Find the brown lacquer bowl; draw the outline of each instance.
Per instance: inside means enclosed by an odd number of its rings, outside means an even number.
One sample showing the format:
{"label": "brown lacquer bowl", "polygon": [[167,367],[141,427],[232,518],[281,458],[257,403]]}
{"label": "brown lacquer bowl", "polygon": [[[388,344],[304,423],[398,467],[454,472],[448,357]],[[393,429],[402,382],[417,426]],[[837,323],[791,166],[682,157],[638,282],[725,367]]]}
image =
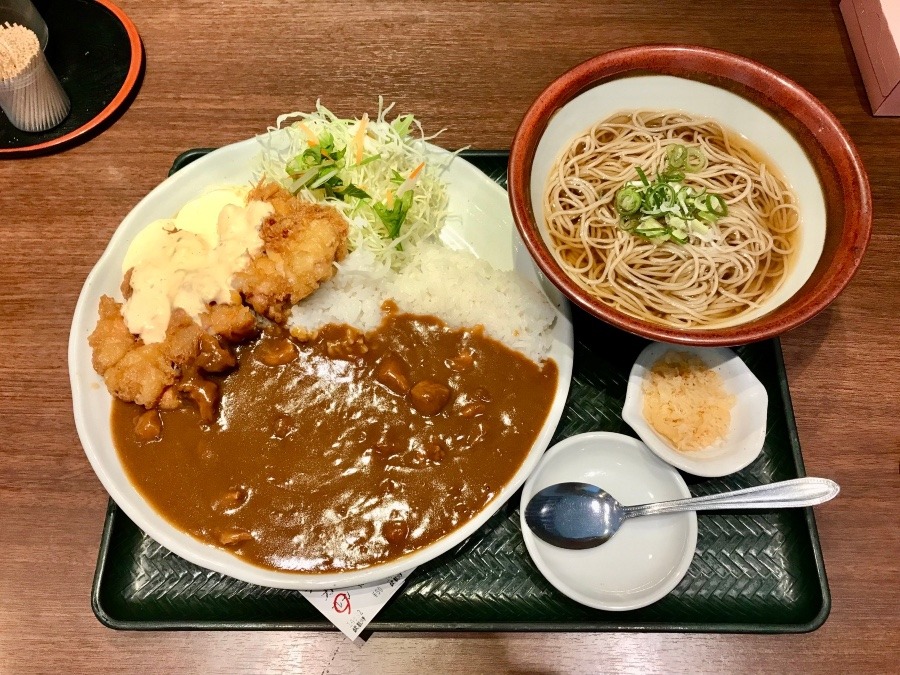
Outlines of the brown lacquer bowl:
{"label": "brown lacquer bowl", "polygon": [[[617,50],[583,62],[551,83],[530,107],[515,134],[509,162],[509,197],[515,222],[525,244],[542,271],[572,302],[596,317],[622,329],[657,341],[704,346],[729,346],[774,337],[812,318],[838,296],[856,271],[870,236],[872,217],[871,195],[865,170],[853,142],[831,111],[798,84],[757,62],[725,52],[693,46],[655,45]],[[553,164],[572,139],[606,117],[627,109],[674,109],[716,120],[734,132],[745,137],[773,161],[797,195],[800,212],[799,251],[781,288],[763,306],[742,318],[710,328],[677,329],[634,318],[604,304],[575,283],[560,266],[550,248],[543,213],[543,193]]]}

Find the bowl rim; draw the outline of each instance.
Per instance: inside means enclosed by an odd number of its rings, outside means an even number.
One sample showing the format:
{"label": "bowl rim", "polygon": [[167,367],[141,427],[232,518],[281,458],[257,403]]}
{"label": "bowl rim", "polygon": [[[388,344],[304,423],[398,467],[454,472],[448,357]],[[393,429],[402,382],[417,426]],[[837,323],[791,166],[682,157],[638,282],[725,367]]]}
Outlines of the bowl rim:
{"label": "bowl rim", "polygon": [[[855,144],[838,120],[818,99],[794,81],[755,60],[723,51],[694,45],[654,44],[617,49],[588,59],[555,79],[541,92],[524,115],[511,144],[508,172],[508,194],[516,227],[539,268],[573,303],[593,316],[626,331],[655,341],[696,346],[731,346],[772,338],[806,322],[830,304],[850,282],[860,264],[872,230],[872,199],[867,175]],[[600,302],[573,282],[556,262],[543,240],[531,204],[531,169],[538,144],[552,117],[565,105],[589,89],[614,79],[645,74],[666,75],[694,79],[698,75],[729,82],[756,95],[749,100],[771,114],[775,110],[787,111],[823,148],[844,194],[857,197],[845,205],[843,229],[827,282],[816,285],[812,277],[794,297],[809,289],[807,296],[787,314],[775,310],[747,323],[718,328],[673,329],[627,315]],[[809,144],[788,129],[806,151]],[[776,103],[772,93],[781,93],[784,103]],[[721,84],[706,82],[721,88]]]}

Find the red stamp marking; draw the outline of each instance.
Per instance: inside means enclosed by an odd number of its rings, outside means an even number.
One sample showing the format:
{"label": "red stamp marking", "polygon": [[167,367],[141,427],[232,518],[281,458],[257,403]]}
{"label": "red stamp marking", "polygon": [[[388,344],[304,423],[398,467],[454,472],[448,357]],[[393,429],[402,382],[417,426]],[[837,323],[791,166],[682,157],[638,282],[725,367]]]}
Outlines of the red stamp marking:
{"label": "red stamp marking", "polygon": [[351,608],[349,594],[341,592],[334,596],[333,607],[336,612],[351,614]]}

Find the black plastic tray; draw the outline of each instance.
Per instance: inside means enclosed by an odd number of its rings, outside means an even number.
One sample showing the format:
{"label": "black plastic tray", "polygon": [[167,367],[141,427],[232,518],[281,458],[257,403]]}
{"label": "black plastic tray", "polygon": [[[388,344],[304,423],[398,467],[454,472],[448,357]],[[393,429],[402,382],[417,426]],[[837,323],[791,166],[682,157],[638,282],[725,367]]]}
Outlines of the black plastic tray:
{"label": "black plastic tray", "polygon": [[[696,555],[683,581],[665,598],[643,609],[618,613],[591,609],[568,599],[545,581],[530,560],[520,535],[517,494],[478,532],[455,549],[414,571],[405,585],[368,627],[373,630],[409,631],[472,630],[747,632],[804,632],[819,628],[830,612],[830,597],[812,509],[799,509],[768,512],[698,514],[698,538]],[[143,533],[110,500],[92,593],[93,611],[106,626],[123,629],[332,629],[331,625],[297,592],[255,586],[200,568],[172,554]],[[633,433],[620,417],[630,367],[647,341],[617,330],[573,308],[576,342],[572,388],[554,442],[579,432],[599,430]],[[758,460],[741,472],[722,479],[687,478],[692,494],[699,495],[803,476],[804,470],[779,341],[774,340],[738,348],[738,352],[769,392],[768,426],[765,446]],[[505,187],[507,152],[465,152],[463,156]],[[173,172],[209,151],[202,149],[184,152],[174,163]]]}

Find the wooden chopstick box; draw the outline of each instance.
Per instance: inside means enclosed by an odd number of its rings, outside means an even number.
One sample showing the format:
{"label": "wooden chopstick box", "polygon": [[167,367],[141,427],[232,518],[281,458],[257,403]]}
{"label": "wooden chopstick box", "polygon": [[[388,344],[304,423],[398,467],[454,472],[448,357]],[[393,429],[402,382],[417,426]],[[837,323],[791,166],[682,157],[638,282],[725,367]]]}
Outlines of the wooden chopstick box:
{"label": "wooden chopstick box", "polygon": [[900,0],[841,0],[840,7],[873,112],[877,116],[900,116]]}

